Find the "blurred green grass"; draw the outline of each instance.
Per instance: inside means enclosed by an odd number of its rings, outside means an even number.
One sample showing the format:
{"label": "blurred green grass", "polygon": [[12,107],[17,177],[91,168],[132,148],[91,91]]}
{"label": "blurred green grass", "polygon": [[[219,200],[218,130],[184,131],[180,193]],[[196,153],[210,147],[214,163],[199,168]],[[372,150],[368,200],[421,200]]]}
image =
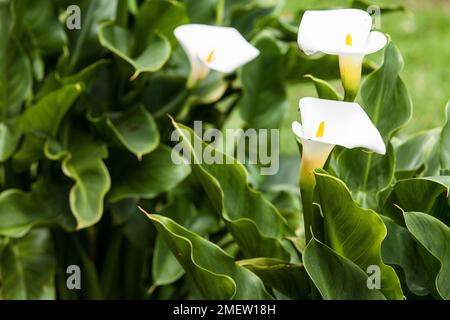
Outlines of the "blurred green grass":
{"label": "blurred green grass", "polygon": [[[402,132],[408,134],[440,126],[443,124],[445,115],[445,106],[450,97],[450,0],[381,0],[372,2],[376,4],[400,4],[405,6],[408,12],[395,12],[382,15],[381,22],[381,30],[389,35],[399,48],[405,61],[405,65],[402,75],[411,95],[414,108],[413,118]],[[316,95],[312,84],[291,86],[289,89],[290,107],[281,132],[281,153],[297,153],[296,143],[290,131],[291,123],[294,119],[298,119],[297,107],[299,98],[310,95]],[[286,0],[285,13],[289,15],[296,12],[301,8],[315,9],[320,8],[335,8],[349,1],[329,0]],[[382,53],[372,55],[368,58],[381,63]],[[335,85],[339,88],[340,84],[338,81]]]}

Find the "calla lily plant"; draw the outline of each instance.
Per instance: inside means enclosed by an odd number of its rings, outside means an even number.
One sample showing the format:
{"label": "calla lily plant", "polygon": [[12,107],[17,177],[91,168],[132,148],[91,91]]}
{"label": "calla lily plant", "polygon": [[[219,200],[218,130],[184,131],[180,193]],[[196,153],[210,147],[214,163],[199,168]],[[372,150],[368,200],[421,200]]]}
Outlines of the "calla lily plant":
{"label": "calla lily plant", "polygon": [[313,207],[313,190],[315,185],[314,170],[323,167],[334,147],[338,145],[347,148],[363,148],[381,154],[386,154],[386,148],[381,135],[368,116],[358,103],[346,102],[307,97],[300,100],[299,106],[302,122],[293,121],[292,130],[301,141],[303,148],[300,169],[300,184],[304,214],[306,242],[311,239],[311,228],[320,232],[320,219]]}
{"label": "calla lily plant", "polygon": [[328,54],[339,56],[339,64],[341,76],[341,80],[345,91],[345,101],[353,101],[356,96],[360,86],[362,63],[364,56],[380,50],[387,44],[387,36],[378,31],[371,31],[372,20],[370,15],[365,11],[357,9],[338,9],[336,10],[321,10],[305,11],[299,27],[298,40],[299,47],[308,55],[314,54],[318,52]]}
{"label": "calla lily plant", "polygon": [[190,62],[190,73],[187,84],[187,88],[192,88],[198,85],[198,83],[206,77],[211,69],[223,73],[232,73],[241,66],[256,58],[260,54],[259,50],[250,44],[235,28],[229,27],[214,26],[197,24],[186,24],[175,29],[174,34],[186,53]]}

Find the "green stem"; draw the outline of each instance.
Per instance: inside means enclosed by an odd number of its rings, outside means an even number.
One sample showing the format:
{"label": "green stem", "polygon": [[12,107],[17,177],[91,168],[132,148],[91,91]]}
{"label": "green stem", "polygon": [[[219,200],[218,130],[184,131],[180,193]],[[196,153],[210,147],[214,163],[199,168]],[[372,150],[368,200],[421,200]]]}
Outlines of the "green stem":
{"label": "green stem", "polygon": [[305,237],[306,245],[312,238],[312,232],[314,233],[314,237],[318,239],[323,239],[323,220],[320,214],[320,210],[315,204],[314,194],[315,184],[311,185],[305,184],[307,185],[300,185],[304,221],[305,233]]}
{"label": "green stem", "polygon": [[128,0],[118,0],[116,12],[116,23],[117,25],[125,28],[127,26],[128,22]]}

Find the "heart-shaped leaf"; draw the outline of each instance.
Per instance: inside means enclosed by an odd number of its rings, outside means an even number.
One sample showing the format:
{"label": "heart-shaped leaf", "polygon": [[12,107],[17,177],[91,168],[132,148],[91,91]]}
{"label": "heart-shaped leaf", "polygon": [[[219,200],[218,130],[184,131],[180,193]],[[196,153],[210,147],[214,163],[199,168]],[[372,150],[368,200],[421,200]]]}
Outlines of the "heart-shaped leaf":
{"label": "heart-shaped leaf", "polygon": [[158,148],[151,153],[143,157],[141,161],[127,154],[121,153],[112,153],[108,165],[110,169],[113,185],[109,197],[109,201],[114,202],[127,198],[151,198],[161,193],[169,190],[175,186],[191,173],[188,165],[182,162],[182,158],[176,154],[174,156],[178,164],[172,161],[172,157],[171,149],[161,144]]}
{"label": "heart-shaped leaf", "polygon": [[441,267],[436,279],[436,286],[438,291],[442,298],[446,300],[450,299],[450,228],[437,219],[427,214],[418,212],[409,212],[405,214],[405,221],[408,229],[419,242],[435,257],[440,261]]}
{"label": "heart-shaped leaf", "polygon": [[[248,178],[246,168],[234,159],[204,143],[191,129],[172,120],[173,125],[176,129],[180,141],[178,146],[183,146],[183,156],[188,157],[192,167],[193,172],[198,178],[203,186],[208,197],[214,206],[217,214],[223,218],[228,228],[244,253],[248,257],[274,257],[289,261],[290,257],[285,245],[291,246],[282,238],[293,234],[284,219],[272,204],[265,199],[261,193],[257,192],[248,186]],[[223,164],[208,164],[201,160],[206,151],[215,155],[215,159],[220,158]]]}
{"label": "heart-shaped leaf", "polygon": [[53,247],[50,232],[45,229],[35,229],[23,238],[12,240],[0,251],[0,278],[2,282],[0,286],[0,298],[7,300],[25,300],[29,299],[36,300],[47,300],[55,298],[55,284],[54,282],[56,262],[53,253]]}
{"label": "heart-shaped leaf", "polygon": [[112,129],[115,135],[129,151],[135,154],[140,160],[142,156],[151,152],[159,145],[159,132],[151,114],[147,112],[143,106],[140,105],[120,114],[112,114],[108,117],[107,122],[108,126]]}
{"label": "heart-shaped leaf", "polygon": [[384,264],[381,258],[381,244],[387,233],[386,228],[381,218],[375,211],[360,208],[353,200],[350,192],[343,182],[338,179],[327,174],[322,170],[316,172],[316,177],[317,187],[320,199],[320,206],[323,213],[324,221],[327,237],[331,247],[339,254],[352,261],[365,271],[370,266],[377,266],[381,272],[381,290],[388,299],[402,299],[403,296],[399,280],[393,268]]}
{"label": "heart-shaped leaf", "polygon": [[194,233],[175,223],[173,220],[159,215],[146,214],[161,234],[169,247],[185,270],[193,279],[198,289],[205,299],[271,299],[270,295],[266,291],[262,282],[258,277],[248,270],[237,265],[233,258],[216,245],[206,240]]}
{"label": "heart-shaped leaf", "polygon": [[133,36],[130,31],[122,27],[107,22],[101,25],[99,32],[99,40],[102,45],[103,46],[127,62],[133,67],[135,71],[131,79],[137,78],[142,72],[155,72],[162,68],[169,58],[171,49],[170,44],[166,38],[157,33],[142,51],[135,52],[133,46]]}
{"label": "heart-shaped leaf", "polygon": [[111,184],[109,172],[103,161],[107,156],[108,152],[104,144],[93,140],[90,136],[80,133],[74,133],[71,138],[71,142],[68,154],[62,162],[62,169],[65,175],[73,180],[75,183],[71,189],[69,198],[71,210],[77,221],[77,229],[89,227],[99,221],[103,213],[104,197],[109,190]]}
{"label": "heart-shaped leaf", "polygon": [[368,275],[350,260],[340,255],[314,238],[308,243],[303,256],[303,260],[305,268],[321,295],[326,300],[365,300],[386,300],[384,296],[378,289],[369,289],[367,284],[368,280]]}

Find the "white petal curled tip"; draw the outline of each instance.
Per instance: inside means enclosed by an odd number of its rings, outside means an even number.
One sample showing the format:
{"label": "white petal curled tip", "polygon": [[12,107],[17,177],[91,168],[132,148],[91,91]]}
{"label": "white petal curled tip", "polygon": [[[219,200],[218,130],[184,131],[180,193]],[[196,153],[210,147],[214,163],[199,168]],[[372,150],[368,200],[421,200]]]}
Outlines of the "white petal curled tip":
{"label": "white petal curled tip", "polygon": [[303,139],[304,138],[303,129],[300,123],[296,121],[295,120],[292,124],[292,129],[295,135],[301,139]]}
{"label": "white petal curled tip", "polygon": [[259,50],[250,44],[235,28],[195,24],[189,24],[180,26],[175,29],[174,34],[182,46],[189,58],[192,65],[193,61],[200,62],[205,66],[216,71],[224,73],[229,73],[233,72],[238,68],[256,58],[260,54]]}
{"label": "white petal curled tip", "polygon": [[298,43],[300,48],[307,54],[313,54],[317,52],[340,55],[341,54],[349,54],[351,55],[364,54],[367,41],[372,24],[372,20],[369,14],[365,11],[357,9],[339,9],[335,10],[320,10],[306,11],[303,16],[300,25],[298,37]]}
{"label": "white petal curled tip", "polygon": [[303,138],[311,140],[335,145],[339,145],[349,149],[358,147],[367,149],[380,154],[386,154],[386,148],[382,138],[379,132],[363,109],[356,103],[328,100],[308,97],[300,100],[299,105],[302,121],[301,129],[302,127]]}
{"label": "white petal curled tip", "polygon": [[369,35],[366,47],[366,54],[368,54],[376,52],[380,50],[386,46],[388,40],[385,34],[382,33],[377,31],[371,31]]}

